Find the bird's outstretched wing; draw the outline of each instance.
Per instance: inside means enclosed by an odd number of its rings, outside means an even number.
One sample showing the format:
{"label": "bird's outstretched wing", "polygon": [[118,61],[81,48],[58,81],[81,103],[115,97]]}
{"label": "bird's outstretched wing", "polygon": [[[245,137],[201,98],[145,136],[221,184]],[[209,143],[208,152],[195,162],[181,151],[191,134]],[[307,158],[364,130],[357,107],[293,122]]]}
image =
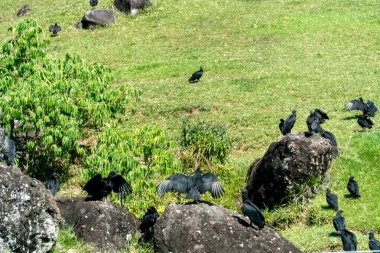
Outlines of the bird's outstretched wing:
{"label": "bird's outstretched wing", "polygon": [[84,185],[83,190],[84,190],[90,195],[96,195],[99,191],[99,189],[103,187],[103,184],[101,174],[100,175],[99,173],[94,176]]}
{"label": "bird's outstretched wing", "polygon": [[323,120],[329,119],[328,115],[327,114],[327,113],[322,110],[318,108],[316,108],[315,111],[321,118]]}
{"label": "bird's outstretched wing", "polygon": [[366,104],[364,102],[360,100],[355,99],[350,101],[345,105],[345,109],[348,110],[359,110],[364,112],[364,111],[366,108]]}
{"label": "bird's outstretched wing", "polygon": [[123,176],[117,173],[118,174],[110,175],[108,176],[107,180],[109,180],[111,182],[112,190],[117,193],[120,197],[125,198],[127,195],[132,193],[132,188],[130,184],[123,178]]}
{"label": "bird's outstretched wing", "polygon": [[177,173],[170,176],[164,180],[160,182],[156,189],[156,192],[161,195],[164,194],[169,191],[173,191],[181,193],[187,193],[188,189],[188,183],[189,177],[181,173]]}
{"label": "bird's outstretched wing", "polygon": [[217,177],[212,173],[207,173],[202,176],[201,183],[199,186],[199,192],[202,194],[206,192],[206,191],[210,191],[212,195],[213,198],[218,198],[223,196],[224,192],[221,183]]}

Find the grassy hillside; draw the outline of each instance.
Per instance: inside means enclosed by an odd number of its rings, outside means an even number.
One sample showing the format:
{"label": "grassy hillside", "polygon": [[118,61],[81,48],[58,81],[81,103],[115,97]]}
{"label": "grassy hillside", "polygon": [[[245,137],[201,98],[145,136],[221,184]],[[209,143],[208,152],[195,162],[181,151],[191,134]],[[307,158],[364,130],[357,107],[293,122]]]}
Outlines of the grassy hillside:
{"label": "grassy hillside", "polygon": [[[87,0],[69,0],[53,1],[33,0],[29,5],[32,10],[29,16],[35,19],[44,28],[57,21],[63,28],[59,36],[51,39],[49,54],[60,57],[67,52],[80,54],[87,62],[97,62],[113,68],[116,74],[116,85],[130,85],[142,91],[142,99],[135,115],[128,118],[126,127],[132,128],[142,123],[157,126],[167,131],[173,140],[177,141],[180,135],[182,118],[188,117],[194,122],[203,120],[212,123],[227,125],[229,134],[233,140],[233,149],[226,165],[217,168],[226,191],[225,197],[215,202],[238,211],[241,204],[238,188],[244,186],[246,172],[250,162],[264,154],[269,144],[281,136],[278,128],[279,118],[288,116],[295,107],[298,117],[294,131],[304,131],[306,127],[305,120],[310,110],[319,107],[329,114],[330,120],[325,123],[325,128],[336,135],[341,152],[329,172],[327,184],[338,194],[349,228],[358,235],[359,249],[367,249],[367,232],[373,228],[379,237],[380,229],[379,186],[380,129],[378,125],[378,116],[374,118],[375,128],[368,132],[361,132],[355,119],[347,120],[355,112],[344,112],[344,103],[360,96],[380,103],[380,3],[376,0],[353,1],[311,0],[302,1],[226,0],[215,1],[187,0],[154,1],[152,7],[132,17],[118,12],[116,24],[90,31],[76,30],[73,26],[90,7]],[[331,220],[335,212],[325,209],[324,191],[308,204],[295,204],[265,213],[269,222],[276,225],[282,234],[306,252],[341,249],[340,238],[328,236],[333,230]],[[0,5],[0,42],[4,41],[12,35],[5,29],[18,23],[22,19],[15,16],[17,10],[25,1],[1,0]],[[61,233],[56,252],[64,252],[71,247],[83,252],[86,246],[77,243],[72,234],[66,230]],[[353,174],[360,184],[363,197],[357,201],[345,198],[348,176]],[[75,177],[63,184],[61,194],[76,196],[80,191],[80,185]],[[189,85],[186,79],[202,65],[205,72],[200,84]],[[99,8],[112,8],[112,1],[100,0]],[[136,251],[150,251],[135,244],[131,247]]]}

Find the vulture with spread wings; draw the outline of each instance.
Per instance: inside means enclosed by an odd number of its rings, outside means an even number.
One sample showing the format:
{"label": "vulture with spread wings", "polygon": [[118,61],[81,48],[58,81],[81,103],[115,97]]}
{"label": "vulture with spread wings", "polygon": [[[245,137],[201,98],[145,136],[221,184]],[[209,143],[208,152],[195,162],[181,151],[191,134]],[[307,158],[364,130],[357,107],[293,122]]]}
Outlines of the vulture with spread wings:
{"label": "vulture with spread wings", "polygon": [[378,110],[376,105],[371,100],[367,100],[366,104],[363,99],[363,98],[360,97],[359,99],[355,99],[350,101],[345,105],[345,109],[348,110],[359,110],[363,112],[363,116],[364,115],[372,117],[375,116],[375,115],[377,111]]}
{"label": "vulture with spread wings", "polygon": [[221,183],[217,177],[212,173],[206,173],[202,175],[202,172],[200,168],[197,168],[196,172],[191,176],[187,176],[181,173],[174,174],[170,176],[164,180],[160,182],[156,189],[157,194],[162,195],[167,192],[172,191],[180,193],[186,193],[186,199],[194,199],[196,202],[201,200],[201,195],[209,191],[214,199],[223,196],[224,192]]}

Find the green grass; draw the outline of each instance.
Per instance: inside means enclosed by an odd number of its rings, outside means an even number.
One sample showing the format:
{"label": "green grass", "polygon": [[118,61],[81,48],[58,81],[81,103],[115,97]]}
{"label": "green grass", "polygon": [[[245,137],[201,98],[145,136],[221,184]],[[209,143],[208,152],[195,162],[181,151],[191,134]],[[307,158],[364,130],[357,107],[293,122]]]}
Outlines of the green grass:
{"label": "green grass", "polygon": [[[346,0],[265,1],[261,0],[179,1],[170,0],[153,2],[153,7],[132,17],[117,12],[117,24],[91,31],[77,30],[72,27],[89,8],[88,1],[64,0],[58,2],[35,0],[30,5],[32,11],[30,15],[46,28],[55,21],[61,24],[63,29],[59,37],[51,38],[50,55],[62,56],[67,52],[78,53],[87,61],[101,63],[114,68],[119,86],[128,84],[143,91],[142,100],[135,116],[128,118],[128,128],[144,123],[158,126],[166,130],[175,141],[180,137],[182,117],[190,117],[194,121],[204,121],[227,125],[233,141],[233,150],[226,165],[213,168],[217,170],[226,190],[226,195],[216,202],[234,210],[240,210],[240,199],[238,188],[244,186],[247,168],[254,159],[263,155],[270,143],[281,137],[278,128],[279,118],[288,116],[293,108],[297,109],[298,119],[294,131],[306,130],[305,120],[310,110],[319,107],[329,114],[330,120],[325,123],[325,128],[336,135],[341,151],[329,172],[327,184],[337,193],[349,227],[359,236],[360,249],[367,249],[366,233],[373,228],[380,234],[379,208],[380,196],[377,192],[380,184],[376,179],[379,172],[379,138],[378,116],[374,119],[376,126],[369,132],[360,132],[356,120],[343,119],[356,113],[343,111],[344,104],[349,100],[362,96],[380,103],[379,75],[380,71],[380,8],[377,0],[354,1]],[[328,237],[332,229],[331,220],[335,212],[321,208],[326,204],[322,192],[309,203],[294,204],[265,214],[268,220],[280,228],[282,234],[306,252],[340,249],[340,238]],[[22,19],[15,16],[16,11],[25,2],[4,0],[0,2],[0,42],[10,37],[5,29]],[[358,200],[344,199],[348,177],[352,174],[356,177],[360,185],[363,197]],[[186,79],[202,65],[205,71],[204,76],[199,84],[189,85]],[[79,186],[74,177],[63,186],[63,193],[74,194]],[[100,7],[111,7],[112,1],[100,1]],[[66,240],[58,245],[67,245]],[[202,110],[190,110],[198,107]]]}

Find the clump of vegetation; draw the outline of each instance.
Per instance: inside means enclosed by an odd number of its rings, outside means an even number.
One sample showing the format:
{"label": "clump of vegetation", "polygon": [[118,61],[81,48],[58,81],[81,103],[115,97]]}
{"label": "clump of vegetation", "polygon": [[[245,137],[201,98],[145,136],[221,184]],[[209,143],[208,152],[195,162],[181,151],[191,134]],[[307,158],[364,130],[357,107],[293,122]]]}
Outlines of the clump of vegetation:
{"label": "clump of vegetation", "polygon": [[[183,151],[185,163],[194,163],[195,167],[199,165],[204,163],[209,164],[210,162],[217,161],[223,163],[225,162],[227,157],[231,150],[232,144],[231,140],[227,134],[227,128],[223,126],[213,125],[205,122],[201,122],[191,125],[188,120],[184,120],[182,125],[181,146]],[[190,160],[188,156],[186,158],[187,153],[191,155]]]}
{"label": "clump of vegetation", "polygon": [[[19,164],[35,176],[45,171],[39,168],[44,167],[53,167],[56,162],[65,159],[73,158],[85,154],[85,149],[79,145],[79,141],[88,129],[98,130],[99,126],[119,115],[126,114],[129,99],[136,99],[140,96],[136,90],[125,86],[112,87],[111,82],[114,78],[110,69],[97,64],[87,64],[77,55],[66,54],[65,59],[53,59],[47,56],[46,51],[49,41],[43,37],[42,30],[34,19],[26,19],[13,28],[14,37],[3,45],[0,56],[0,106],[2,115],[2,123],[11,126],[11,122],[15,120],[22,122],[22,126],[16,130],[23,139],[20,143],[24,143],[25,152]],[[18,145],[17,149],[23,148]]]}

